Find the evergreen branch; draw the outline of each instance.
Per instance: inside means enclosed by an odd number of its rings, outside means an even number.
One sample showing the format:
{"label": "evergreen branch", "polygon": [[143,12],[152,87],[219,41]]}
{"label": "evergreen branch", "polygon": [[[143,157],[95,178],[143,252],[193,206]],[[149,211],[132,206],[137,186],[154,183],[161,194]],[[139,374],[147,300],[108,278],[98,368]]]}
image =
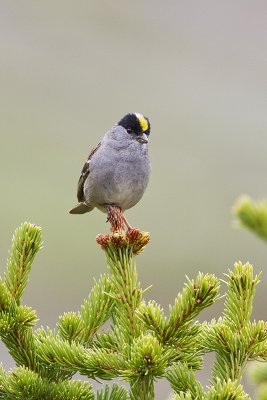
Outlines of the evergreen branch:
{"label": "evergreen branch", "polygon": [[[236,203],[233,210],[238,219],[241,226],[251,231],[259,237],[265,241],[267,241],[267,200],[256,202],[252,200],[246,196],[242,196]],[[266,345],[266,341],[260,339],[260,337],[264,336],[265,329],[259,328],[260,334],[255,333],[254,338],[251,343],[252,345],[252,356],[250,359],[257,359],[267,360]],[[259,382],[259,386],[257,390],[257,397],[261,400],[267,400],[267,377],[264,382]],[[265,365],[261,365],[255,368],[255,376],[253,375],[252,379],[257,381],[256,375],[258,374],[260,380],[261,378],[261,369],[263,377],[266,369]],[[259,339],[259,344],[257,343],[257,339]]]}
{"label": "evergreen branch", "polygon": [[170,366],[174,362],[178,362],[185,363],[194,370],[201,369],[203,358],[203,347],[201,341],[200,334],[201,330],[201,326],[198,322],[193,325],[186,328],[180,330],[180,336],[176,339],[175,344],[165,345],[175,349],[176,353],[174,358],[171,361]]}
{"label": "evergreen branch", "polygon": [[216,325],[211,328],[208,337],[202,341],[203,345],[207,351],[215,351],[217,355],[215,364],[213,370],[213,376],[215,380],[218,377],[223,380],[230,378],[233,380],[238,380],[240,379],[245,365],[248,360],[259,358],[264,358],[266,355],[266,338],[264,345],[260,346],[260,345],[249,347],[249,343],[253,343],[253,339],[244,328],[240,333],[234,331],[225,324],[221,323]]}
{"label": "evergreen branch", "polygon": [[250,230],[262,239],[266,241],[267,239],[267,202],[266,200],[258,202],[254,202],[247,196],[243,196],[238,199],[233,209],[234,213],[237,217],[241,226]]}
{"label": "evergreen branch", "polygon": [[[3,311],[9,311],[10,308],[12,303],[14,300],[11,295],[11,294],[7,288],[6,284],[3,282],[1,276],[0,279],[0,310]],[[14,304],[13,307],[15,306]]]}
{"label": "evergreen branch", "polygon": [[20,367],[13,370],[8,374],[1,373],[0,382],[1,382],[0,393],[0,399],[9,400],[55,400],[92,400],[94,397],[91,387],[88,383],[77,381],[66,381],[57,383],[49,382],[45,379],[43,379],[36,373],[24,367]]}
{"label": "evergreen branch", "polygon": [[61,316],[59,317],[59,321],[57,324],[58,331],[59,335],[61,338],[66,340],[70,343],[74,341],[78,343],[83,343],[84,341],[84,326],[82,318],[79,312],[78,313],[72,312],[66,312]]}
{"label": "evergreen branch", "polygon": [[61,316],[58,325],[59,335],[70,342],[75,341],[79,343],[89,345],[98,330],[110,317],[114,308],[114,299],[109,294],[112,290],[112,286],[109,278],[105,275],[100,277],[99,281],[95,283],[88,298],[85,300],[80,312],[76,313],[73,312],[65,313]]}
{"label": "evergreen branch", "polygon": [[17,305],[16,300],[12,297],[5,284],[0,279],[0,301],[1,305],[0,318],[0,336],[7,347],[11,356],[13,357],[17,365],[24,365],[34,370],[36,369],[35,344],[34,337],[31,329],[37,322],[36,312],[29,307]]}
{"label": "evergreen branch", "polygon": [[179,395],[175,395],[172,399],[173,400],[193,400],[193,399],[190,393],[188,391],[186,394],[182,392],[181,391]]}
{"label": "evergreen branch", "polygon": [[131,384],[130,399],[133,400],[152,400],[155,398],[154,387],[154,380],[150,377],[152,376],[145,376],[141,378],[140,378],[133,383]]}
{"label": "evergreen branch", "polygon": [[113,311],[115,302],[113,298],[107,294],[114,292],[113,291],[112,283],[106,275],[102,275],[97,283],[95,280],[95,283],[88,298],[84,303],[81,309],[81,316],[83,321],[84,343],[90,343],[93,337],[101,326],[109,319]]}
{"label": "evergreen branch", "polygon": [[204,399],[204,390],[200,383],[197,380],[194,371],[185,363],[178,363],[174,364],[166,371],[165,376],[170,383],[172,388],[175,392],[181,396],[183,392],[184,396],[190,394],[191,399]]}
{"label": "evergreen branch", "polygon": [[113,331],[109,330],[110,331],[100,332],[102,333],[96,335],[95,338],[95,339],[92,344],[92,348],[99,348],[113,350],[114,352],[118,351],[119,345],[118,347],[117,338]]}
{"label": "evergreen branch", "polygon": [[17,365],[21,365],[29,368],[34,371],[37,369],[35,339],[33,334],[32,329],[28,328],[27,329],[18,327],[15,326],[7,335],[2,335],[2,339],[8,349],[9,353],[13,358]]}
{"label": "evergreen branch", "polygon": [[169,359],[173,355],[174,351],[173,349],[164,349],[155,337],[150,334],[142,335],[138,338],[134,340],[131,349],[131,354],[130,359],[126,361],[126,368],[123,372],[123,376],[125,376],[129,382],[137,380],[141,377],[145,376],[158,377],[163,375]]}
{"label": "evergreen branch", "polygon": [[129,400],[129,396],[127,391],[125,388],[121,387],[116,384],[115,384],[110,387],[107,385],[102,389],[97,391],[96,398],[94,399],[99,400]]}
{"label": "evergreen branch", "polygon": [[51,391],[51,400],[88,400],[94,400],[94,394],[91,385],[86,382],[77,381],[73,380],[74,381],[64,381],[57,383],[52,382],[50,385],[52,390]]}
{"label": "evergreen branch", "polygon": [[222,381],[226,381],[229,379],[233,381],[240,379],[244,364],[247,360],[247,350],[241,342],[243,336],[239,335],[223,322],[222,318],[216,323],[215,319],[209,324],[207,323],[203,324],[202,330],[200,336],[200,340],[202,344],[204,351],[208,352],[213,351],[216,353],[216,360],[212,372],[214,383],[218,378]]}
{"label": "evergreen branch", "polygon": [[244,392],[242,386],[240,385],[235,381],[229,379],[226,381],[217,380],[215,384],[214,385],[210,387],[206,396],[205,397],[206,400],[248,400],[250,399],[248,395]]}
{"label": "evergreen branch", "polygon": [[261,321],[255,322],[249,323],[244,331],[244,336],[247,340],[246,344],[248,351],[248,360],[267,360],[267,322]]}
{"label": "evergreen branch", "polygon": [[37,321],[36,312],[29,307],[25,306],[17,306],[16,302],[11,298],[9,306],[3,307],[3,310],[0,310],[0,336],[5,337],[15,329],[18,330],[22,330],[28,327],[32,327],[36,325]]}
{"label": "evergreen branch", "polygon": [[12,244],[9,259],[7,263],[7,268],[5,276],[5,285],[18,304],[19,304],[24,290],[28,282],[29,275],[34,258],[36,254],[42,247],[41,238],[41,228],[29,223],[24,223],[16,230],[12,240]]}
{"label": "evergreen branch", "polygon": [[119,355],[104,349],[100,349],[90,350],[75,342],[69,343],[68,341],[60,339],[56,336],[47,335],[45,338],[42,331],[37,343],[38,347],[38,360],[44,367],[53,371],[57,368],[71,375],[77,372],[92,378],[111,379],[120,374],[119,371],[125,367],[125,363],[119,356]]}
{"label": "evergreen branch", "polygon": [[[58,332],[42,328],[33,333],[32,329],[37,320],[35,311],[19,303],[26,285],[34,256],[40,247],[40,229],[29,224],[25,224],[15,233],[4,283],[0,278],[0,335],[18,366],[8,374],[0,369],[0,399],[65,400],[120,400],[154,400],[154,383],[157,378],[166,377],[176,393],[175,400],[245,400],[249,399],[239,384],[245,364],[250,360],[267,360],[267,322],[250,322],[253,300],[259,276],[254,277],[251,265],[237,263],[227,276],[228,289],[223,317],[210,323],[193,323],[194,318],[205,308],[211,305],[218,299],[219,281],[212,275],[199,274],[196,280],[189,280],[170,308],[169,319],[165,317],[163,309],[154,301],[145,303],[134,260],[134,254],[140,253],[149,239],[148,234],[132,228],[125,232],[115,232],[97,239],[106,253],[110,276],[102,276],[95,282],[90,294],[79,311],[66,313],[59,319]],[[206,394],[193,372],[201,366],[203,352],[216,351],[216,360],[213,369],[213,380]],[[118,377],[130,383],[130,392],[117,385],[103,388],[94,395],[89,384],[71,379],[76,372],[94,379],[112,379]],[[105,332],[98,331],[109,318],[112,322]]]}
{"label": "evergreen branch", "polygon": [[22,306],[18,306],[16,309],[16,322],[21,328],[26,327],[34,327],[36,324],[38,320],[37,318],[36,311],[31,308],[32,307]]}
{"label": "evergreen branch", "polygon": [[[118,334],[118,344],[126,342],[127,343],[131,343],[133,339],[141,334],[143,330],[142,325],[136,314],[136,311],[139,307],[141,303],[143,295],[140,283],[138,281],[136,268],[133,257],[133,252],[129,243],[122,247],[115,248],[113,242],[110,242],[105,250],[112,283],[115,292],[116,306],[113,316],[113,320],[115,324],[114,332]],[[119,236],[115,238],[120,241],[124,238]],[[115,330],[117,325],[120,330]]]}
{"label": "evergreen branch", "polygon": [[27,399],[32,400],[38,400],[44,397],[46,390],[46,386],[42,379],[34,372],[24,367],[20,367],[12,370],[8,375],[2,371],[0,379],[0,399],[9,400],[23,400]]}
{"label": "evergreen branch", "polygon": [[252,312],[252,305],[255,294],[255,288],[259,281],[260,275],[253,276],[253,268],[248,262],[244,265],[240,262],[234,264],[234,270],[225,275],[228,279],[227,285],[228,287],[228,292],[226,296],[224,319],[228,326],[234,329],[239,330],[248,323]]}
{"label": "evergreen branch", "polygon": [[36,312],[29,307],[20,305],[21,296],[26,286],[34,257],[41,247],[41,229],[34,225],[27,223],[23,223],[15,232],[13,239],[4,282],[0,278],[0,334],[3,341],[6,345],[11,355],[14,359],[17,365],[23,365],[33,370],[37,369],[36,361],[35,342],[31,327],[35,326],[37,321]]}
{"label": "evergreen branch", "polygon": [[36,325],[37,321],[36,312],[29,307],[20,305],[17,304],[18,299],[13,297],[12,293],[8,289],[6,284],[0,279],[0,336],[7,347],[11,356],[13,357],[17,365],[24,365],[34,370],[36,369],[36,361],[34,337],[31,328]]}
{"label": "evergreen branch", "polygon": [[23,365],[35,371],[37,367],[36,362],[35,340],[31,328],[23,326],[22,322],[19,326],[18,321],[10,314],[5,313],[0,314],[0,335],[10,354],[13,358],[17,365]]}
{"label": "evergreen branch", "polygon": [[167,323],[163,310],[156,302],[152,301],[147,305],[143,302],[137,311],[137,315],[145,325],[147,329],[155,334],[158,340],[166,349],[171,347],[175,349],[175,355],[169,360],[171,364],[178,361],[184,362],[194,369],[199,369],[202,361],[202,347],[198,340],[201,325],[197,323],[189,327],[188,324],[182,325],[176,335],[172,337],[166,342],[165,332]]}
{"label": "evergreen branch", "polygon": [[153,300],[154,301],[149,301],[147,305],[143,302],[140,306],[141,307],[137,310],[136,314],[141,320],[145,325],[147,329],[148,329],[155,333],[158,339],[162,340],[166,327],[166,317],[165,317],[163,309]]}
{"label": "evergreen branch", "polygon": [[227,284],[228,290],[226,297],[224,317],[217,322],[214,321],[210,324],[204,324],[201,334],[201,339],[203,347],[206,351],[216,351],[216,359],[213,371],[213,377],[215,382],[218,378],[227,382],[229,378],[232,381],[240,381],[245,364],[249,360],[259,358],[266,359],[267,337],[266,324],[262,322],[254,323],[250,323],[249,319],[252,311],[252,303],[255,292],[255,287],[259,280],[258,276],[253,277],[253,267],[249,264],[242,265],[240,262],[234,265],[234,271],[229,271]]}
{"label": "evergreen branch", "polygon": [[203,275],[200,272],[197,277],[196,281],[187,279],[189,280],[182,292],[178,294],[173,307],[170,306],[170,316],[165,329],[163,338],[164,342],[173,341],[179,337],[181,333],[181,328],[191,323],[196,316],[204,309],[208,307],[212,304],[219,298],[218,293],[220,287],[219,282],[215,276],[210,274]]}
{"label": "evergreen branch", "polygon": [[167,350],[163,348],[155,337],[150,334],[142,335],[134,340],[132,344],[130,357],[126,363],[126,369],[120,373],[126,380],[130,382],[131,388],[131,395],[133,399],[148,400],[154,398],[154,388],[153,384],[155,379],[163,375],[169,360],[175,351],[172,348]]}

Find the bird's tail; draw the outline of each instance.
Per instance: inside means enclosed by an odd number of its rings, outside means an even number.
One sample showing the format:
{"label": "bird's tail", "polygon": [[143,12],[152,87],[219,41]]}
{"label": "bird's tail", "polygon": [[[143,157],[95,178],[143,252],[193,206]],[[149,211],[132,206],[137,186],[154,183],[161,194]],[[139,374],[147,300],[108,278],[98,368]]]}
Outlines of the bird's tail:
{"label": "bird's tail", "polygon": [[86,203],[81,202],[76,205],[70,210],[69,211],[70,214],[83,214],[92,211],[94,207],[91,206],[86,204]]}

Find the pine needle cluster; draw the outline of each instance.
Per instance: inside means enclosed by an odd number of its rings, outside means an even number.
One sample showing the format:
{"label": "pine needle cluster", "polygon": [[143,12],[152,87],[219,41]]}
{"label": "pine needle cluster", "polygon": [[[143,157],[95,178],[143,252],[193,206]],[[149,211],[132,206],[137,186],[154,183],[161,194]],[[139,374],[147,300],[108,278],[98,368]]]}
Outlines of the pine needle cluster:
{"label": "pine needle cluster", "polygon": [[[259,202],[254,201],[247,196],[241,196],[237,201],[234,207],[234,214],[237,216],[240,226],[251,231],[253,233],[262,239],[262,240],[267,241],[267,200],[257,201]],[[250,370],[250,375],[252,379],[257,385],[257,399],[262,400],[267,400],[267,364],[254,364]]]}
{"label": "pine needle cluster", "polygon": [[[267,360],[267,324],[262,321],[250,321],[253,299],[260,276],[254,276],[251,264],[236,263],[226,276],[226,290],[224,315],[216,321],[199,323],[196,319],[200,312],[221,298],[219,293],[220,282],[214,275],[199,273],[195,279],[187,279],[183,289],[176,297],[167,314],[155,301],[146,301],[144,297],[146,290],[141,287],[136,270],[135,255],[141,253],[149,240],[149,235],[136,229],[125,233],[121,231],[96,238],[106,254],[108,272],[95,281],[91,292],[77,312],[67,312],[59,318],[56,329],[42,328],[36,329],[37,316],[35,311],[22,304],[22,296],[28,282],[33,260],[42,246],[41,228],[25,222],[14,235],[4,278],[0,280],[0,336],[17,366],[9,371],[0,370],[0,399],[11,400],[92,400],[151,400],[155,398],[154,383],[160,379],[167,379],[173,392],[173,399],[217,400],[237,400],[250,399],[240,384],[245,365],[251,360]],[[211,382],[208,388],[203,388],[196,376],[196,371],[202,368],[203,357],[206,352],[215,352],[216,358],[213,368]],[[91,381],[104,380],[111,382],[96,392],[92,388]],[[87,381],[74,380],[76,372],[87,377]],[[119,378],[122,384],[114,383],[114,378]]]}

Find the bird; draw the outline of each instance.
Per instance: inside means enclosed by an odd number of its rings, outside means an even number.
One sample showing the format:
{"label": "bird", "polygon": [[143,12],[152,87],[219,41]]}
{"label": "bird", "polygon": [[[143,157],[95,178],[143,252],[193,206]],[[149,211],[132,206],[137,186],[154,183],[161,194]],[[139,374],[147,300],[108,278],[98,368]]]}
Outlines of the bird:
{"label": "bird", "polygon": [[87,160],[84,165],[78,182],[77,195],[78,203],[68,212],[71,214],[83,214],[91,211],[96,208],[107,214],[107,219],[111,224],[111,231],[127,229],[132,229],[125,217],[124,212],[137,204],[142,197],[148,184],[151,171],[151,166],[148,148],[148,138],[150,134],[150,123],[148,118],[139,113],[127,113],[119,122],[106,132],[100,143],[91,151]]}

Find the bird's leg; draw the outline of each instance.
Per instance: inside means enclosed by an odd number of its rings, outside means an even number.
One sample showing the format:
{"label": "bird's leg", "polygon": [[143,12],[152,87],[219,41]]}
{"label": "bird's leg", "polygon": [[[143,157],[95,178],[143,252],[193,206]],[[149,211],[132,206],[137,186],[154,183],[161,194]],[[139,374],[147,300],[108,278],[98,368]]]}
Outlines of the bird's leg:
{"label": "bird's leg", "polygon": [[122,212],[122,216],[124,223],[128,230],[131,230],[132,228],[129,224],[126,218]]}
{"label": "bird's leg", "polygon": [[124,215],[120,207],[112,204],[110,205],[106,205],[107,215],[107,222],[110,222],[111,226],[111,230],[112,232],[120,230],[124,230],[125,226],[128,230],[132,229]]}
{"label": "bird's leg", "polygon": [[110,222],[111,226],[111,230],[112,232],[122,230],[124,229],[124,218],[122,213],[121,208],[115,205],[106,205],[107,215],[107,222]]}

